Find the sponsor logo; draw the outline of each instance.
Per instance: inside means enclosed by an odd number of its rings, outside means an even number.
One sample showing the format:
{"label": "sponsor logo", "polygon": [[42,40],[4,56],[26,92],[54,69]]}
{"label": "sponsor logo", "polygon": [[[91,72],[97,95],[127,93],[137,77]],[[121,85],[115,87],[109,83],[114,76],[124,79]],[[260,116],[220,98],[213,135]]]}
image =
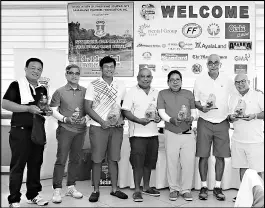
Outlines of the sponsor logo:
{"label": "sponsor logo", "polygon": [[250,39],[250,23],[225,23],[225,39]]}
{"label": "sponsor logo", "polygon": [[156,65],[152,64],[139,64],[139,71],[143,69],[149,69],[155,72],[156,70]]}
{"label": "sponsor logo", "polygon": [[192,65],[192,72],[195,74],[200,74],[202,71],[202,66],[200,64],[196,63],[197,64]]}
{"label": "sponsor logo", "polygon": [[211,24],[207,27],[207,29],[208,33],[212,36],[210,37],[217,38],[216,36],[220,33],[220,28],[218,24],[214,23],[213,23]]}
{"label": "sponsor logo", "polygon": [[235,56],[234,59],[236,61],[248,61],[250,57],[250,54],[249,53],[241,56]]}
{"label": "sponsor logo", "polygon": [[137,43],[139,44],[135,47],[149,48],[160,48],[161,46],[162,45],[154,44],[147,44]]}
{"label": "sponsor logo", "polygon": [[243,73],[247,74],[247,64],[235,64],[234,67],[234,73],[236,74]]}
{"label": "sponsor logo", "polygon": [[138,31],[138,35],[139,33],[140,37],[151,36],[156,36],[162,34],[176,34],[177,32],[177,30],[175,29],[160,28],[158,29],[150,29],[150,25],[148,24],[142,24],[144,25],[140,25]]}
{"label": "sponsor logo", "polygon": [[195,42],[195,48],[199,48],[210,49],[212,48],[217,49],[217,48],[219,49],[224,48],[224,50],[227,46],[227,44],[205,44],[201,42]]}
{"label": "sponsor logo", "polygon": [[170,53],[162,53],[161,56],[161,60],[164,61],[188,61],[188,54],[184,54]]}
{"label": "sponsor logo", "polygon": [[[192,58],[196,60],[204,60],[208,59],[209,56],[205,55],[192,55]],[[228,57],[227,56],[223,56],[219,55],[220,59],[227,59]]]}
{"label": "sponsor logo", "polygon": [[94,35],[98,37],[104,37],[106,35],[105,28],[105,21],[103,20],[100,20],[96,21],[96,29]]}
{"label": "sponsor logo", "polygon": [[189,23],[185,25],[184,25],[182,29],[182,31],[183,35],[189,38],[194,38],[198,37],[202,34],[202,30],[201,26],[195,23]]}
{"label": "sponsor logo", "polygon": [[[169,50],[173,50],[171,51],[176,50],[192,50],[193,48],[193,44],[191,43],[186,43],[183,41],[179,41],[181,42],[173,43],[168,43],[167,45],[167,49]],[[165,46],[166,48],[166,43]]]}
{"label": "sponsor logo", "polygon": [[141,9],[140,12],[141,17],[146,20],[153,20],[155,16],[156,11],[155,10],[155,6],[152,4],[143,4]]}
{"label": "sponsor logo", "polygon": [[151,52],[144,52],[142,55],[143,59],[148,60],[150,60],[152,56]]}
{"label": "sponsor logo", "polygon": [[173,70],[185,71],[187,68],[184,66],[176,66],[172,65],[174,66],[164,65],[162,67],[162,71],[165,72],[169,72]]}
{"label": "sponsor logo", "polygon": [[252,42],[250,41],[229,41],[229,50],[252,50]]}

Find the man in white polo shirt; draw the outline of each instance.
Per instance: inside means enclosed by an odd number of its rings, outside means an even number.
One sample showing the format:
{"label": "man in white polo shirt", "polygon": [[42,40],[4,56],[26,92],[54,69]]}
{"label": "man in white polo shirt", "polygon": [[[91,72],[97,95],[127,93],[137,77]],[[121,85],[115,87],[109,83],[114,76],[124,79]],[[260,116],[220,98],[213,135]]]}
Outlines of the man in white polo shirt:
{"label": "man in white polo shirt", "polygon": [[[207,181],[206,183],[208,168],[208,159],[210,155],[211,147],[213,142],[213,154],[216,158],[215,171],[215,176],[216,182],[213,193],[217,200],[225,200],[225,195],[222,193],[221,182],[224,170],[225,164],[224,158],[227,158],[231,156],[230,149],[229,126],[230,127],[229,123],[227,119],[228,113],[228,101],[229,95],[232,90],[235,90],[231,79],[218,71],[221,66],[220,57],[215,54],[211,54],[207,59],[208,74],[203,74],[196,79],[194,87],[195,104],[197,109],[199,110],[199,118],[197,124],[196,156],[200,157],[199,162],[199,169],[202,185],[199,195],[199,199],[203,200],[207,200],[208,194]],[[209,106],[207,105],[210,96],[210,94],[213,102]]]}
{"label": "man in white polo shirt", "polygon": [[[246,74],[238,74],[235,78],[235,86],[237,90],[230,98],[229,103],[229,121],[233,123],[234,131],[231,140],[231,150],[232,168],[240,168],[240,180],[242,181],[243,176],[246,170],[249,168],[257,171],[259,175],[263,178],[264,168],[264,103],[264,96],[262,92],[250,89],[249,84],[250,82]],[[236,117],[235,110],[239,108],[240,109],[245,109],[244,116],[243,118]]]}
{"label": "man in white polo shirt", "polygon": [[111,195],[122,199],[127,199],[129,196],[117,189],[118,171],[118,162],[120,159],[120,153],[123,137],[123,119],[119,119],[118,123],[113,126],[107,119],[109,113],[114,105],[118,105],[121,106],[126,90],[124,83],[113,78],[115,72],[116,62],[112,57],[106,56],[99,61],[100,68],[103,76],[93,81],[88,85],[85,97],[85,110],[89,116],[93,119],[89,129],[89,134],[91,142],[92,158],[93,163],[92,168],[92,178],[94,186],[94,191],[89,198],[89,202],[97,202],[100,196],[99,189],[102,162],[107,152],[108,163],[111,178],[112,188]]}
{"label": "man in white polo shirt", "polygon": [[135,187],[135,191],[133,195],[133,200],[136,202],[143,202],[142,194],[140,188],[140,184],[143,177],[143,193],[153,196],[160,196],[160,192],[152,188],[149,185],[151,170],[156,168],[156,164],[157,160],[159,143],[158,138],[158,134],[157,123],[161,120],[157,113],[155,114],[154,121],[152,121],[145,116],[148,109],[151,113],[156,111],[158,91],[150,86],[153,78],[151,71],[148,69],[143,69],[139,71],[137,78],[138,84],[130,89],[126,94],[122,108],[124,116],[129,120],[129,136],[131,149],[130,158],[130,162],[132,166],[133,170],[134,179]]}

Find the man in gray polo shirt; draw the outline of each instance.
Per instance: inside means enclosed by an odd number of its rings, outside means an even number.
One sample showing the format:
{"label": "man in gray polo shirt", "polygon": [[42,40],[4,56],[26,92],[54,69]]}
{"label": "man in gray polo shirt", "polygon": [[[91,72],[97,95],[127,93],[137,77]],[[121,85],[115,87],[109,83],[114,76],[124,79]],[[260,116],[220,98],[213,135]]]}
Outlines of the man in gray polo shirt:
{"label": "man in gray polo shirt", "polygon": [[[182,86],[182,74],[178,70],[174,70],[168,73],[168,83],[169,89],[166,89],[159,92],[157,105],[159,114],[165,122],[165,144],[167,163],[167,176],[170,190],[169,199],[173,201],[178,199],[180,190],[185,200],[189,201],[193,200],[191,193],[192,184],[194,172],[195,152],[195,137],[194,133],[191,129],[192,122],[196,116],[194,97],[192,92],[181,88]],[[178,184],[177,179],[177,166],[180,159],[182,170],[182,185]]]}
{"label": "man in gray polo shirt", "polygon": [[78,84],[80,77],[80,68],[76,65],[72,64],[67,66],[65,75],[67,80],[67,84],[54,92],[50,105],[53,110],[53,115],[58,121],[58,127],[56,131],[56,137],[58,142],[57,155],[57,159],[54,166],[53,179],[53,183],[54,193],[52,199],[53,203],[60,203],[62,200],[61,195],[62,183],[66,161],[69,153],[69,158],[67,176],[67,183],[68,189],[66,195],[75,198],[81,198],[83,197],[82,193],[78,192],[75,187],[76,173],[77,167],[84,141],[86,130],[86,120],[84,109],[84,100],[86,89]]}

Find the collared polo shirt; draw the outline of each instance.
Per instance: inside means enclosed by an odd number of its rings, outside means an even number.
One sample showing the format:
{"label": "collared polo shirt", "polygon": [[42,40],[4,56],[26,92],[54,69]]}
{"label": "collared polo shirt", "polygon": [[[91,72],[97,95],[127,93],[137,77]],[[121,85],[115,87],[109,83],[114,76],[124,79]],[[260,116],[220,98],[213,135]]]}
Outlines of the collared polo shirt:
{"label": "collared polo shirt", "polygon": [[[100,77],[90,83],[89,84],[85,95],[85,99],[88,100],[93,101],[92,109],[104,120],[106,121],[107,120],[107,116],[110,110],[111,110],[111,106],[115,103],[121,106],[121,102],[124,98],[126,92],[126,88],[123,82],[114,78],[113,79],[112,83],[110,85],[106,82],[104,81],[102,77]],[[98,126],[100,126],[101,125],[92,119],[90,123],[90,124]]]}
{"label": "collared polo shirt", "polygon": [[221,73],[219,73],[219,75],[216,80],[212,79],[208,74],[203,74],[196,79],[194,86],[194,91],[195,101],[200,101],[202,106],[206,105],[207,100],[212,92],[216,97],[216,107],[219,109],[210,110],[209,112],[205,113],[199,110],[199,116],[205,120],[206,120],[213,123],[220,123],[227,118],[228,114],[228,100],[230,93],[234,92],[236,90],[231,79],[227,76]]}
{"label": "collared polo shirt", "polygon": [[[159,92],[157,105],[158,109],[165,109],[165,112],[171,117],[177,117],[178,113],[181,109],[182,105],[185,105],[187,109],[188,114],[191,115],[191,109],[195,109],[195,106],[194,97],[191,91],[184,89],[179,90],[181,91],[175,92],[170,89],[164,89]],[[185,122],[181,122],[179,126],[176,126],[170,123],[165,121],[165,129],[166,129],[174,133],[180,133],[185,131],[189,129],[191,127]]]}
{"label": "collared polo shirt", "polygon": [[[59,113],[66,117],[71,117],[77,107],[80,109],[80,115],[81,117],[85,116],[84,107],[84,99],[86,91],[86,90],[83,86],[78,85],[76,89],[74,89],[67,83],[66,85],[61,87],[55,91],[52,97],[50,105],[52,107],[58,107]],[[85,131],[87,125],[71,124],[64,123],[58,120],[58,125],[59,125],[70,131],[77,132],[77,133]]]}
{"label": "collared polo shirt", "polygon": [[[122,107],[123,110],[131,111],[132,114],[138,118],[143,118],[145,117],[145,113],[151,103],[152,104],[157,107],[157,104],[158,90],[155,89],[151,87],[151,88],[148,94],[146,94],[144,90],[139,87],[139,85],[135,85],[137,86],[132,87],[127,93],[124,99],[124,101]],[[137,136],[138,137],[150,137],[158,135],[157,123],[153,122],[151,122],[145,126],[142,125],[131,121],[129,121],[129,137]]]}
{"label": "collared polo shirt", "polygon": [[[238,142],[247,143],[257,143],[264,142],[264,121],[260,119],[254,119],[249,121],[245,121],[245,120],[240,119],[237,121],[233,122],[234,131],[232,137],[232,139]],[[236,107],[240,99],[245,101],[246,103],[245,115],[257,113],[264,111],[264,97],[263,93],[250,89],[249,90],[243,97],[239,92],[237,92],[232,95],[231,96],[229,100],[229,110],[230,114],[233,114]]]}
{"label": "collared polo shirt", "polygon": [[[14,112],[12,113],[11,122],[11,126],[15,126],[32,127],[33,123],[33,114],[29,112]],[[21,104],[21,97],[20,92],[19,85],[17,81],[13,81],[9,86],[3,98],[4,99],[11,101],[18,104]],[[40,85],[36,86],[38,87],[30,87],[31,94],[34,100],[34,101],[27,104],[25,105],[37,105],[39,100],[40,100],[42,94],[47,96],[47,90],[44,86]],[[36,89],[34,93],[32,88]]]}

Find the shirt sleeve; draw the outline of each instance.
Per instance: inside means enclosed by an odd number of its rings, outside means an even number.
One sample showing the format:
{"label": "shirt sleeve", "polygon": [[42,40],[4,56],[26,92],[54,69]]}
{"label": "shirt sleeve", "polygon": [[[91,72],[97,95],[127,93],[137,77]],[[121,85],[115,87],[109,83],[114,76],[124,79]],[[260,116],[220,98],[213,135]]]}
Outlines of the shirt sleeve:
{"label": "shirt sleeve", "polygon": [[93,101],[94,99],[94,88],[92,84],[93,83],[89,83],[89,84],[86,91],[85,98],[87,100]]}
{"label": "shirt sleeve", "polygon": [[50,102],[50,107],[56,107],[60,106],[60,96],[61,98],[60,93],[57,89],[52,96],[51,103]]}
{"label": "shirt sleeve", "polygon": [[258,104],[262,112],[263,110],[264,112],[264,94],[261,92],[257,92],[258,96]]}
{"label": "shirt sleeve", "polygon": [[17,81],[13,81],[9,86],[4,96],[3,95],[3,99],[4,99],[17,103],[19,103],[20,97],[20,95],[18,83]]}
{"label": "shirt sleeve", "polygon": [[157,109],[165,109],[165,102],[161,92],[161,90],[158,95],[157,102]]}
{"label": "shirt sleeve", "polygon": [[194,96],[192,92],[190,92],[190,100],[189,98],[190,109],[195,109],[195,100]]}
{"label": "shirt sleeve", "polygon": [[123,101],[122,109],[124,110],[131,111],[133,105],[133,101],[132,90],[129,90],[128,94],[127,92],[126,94]]}
{"label": "shirt sleeve", "polygon": [[200,92],[198,86],[198,80],[195,80],[193,93],[194,95],[195,101],[200,101]]}

